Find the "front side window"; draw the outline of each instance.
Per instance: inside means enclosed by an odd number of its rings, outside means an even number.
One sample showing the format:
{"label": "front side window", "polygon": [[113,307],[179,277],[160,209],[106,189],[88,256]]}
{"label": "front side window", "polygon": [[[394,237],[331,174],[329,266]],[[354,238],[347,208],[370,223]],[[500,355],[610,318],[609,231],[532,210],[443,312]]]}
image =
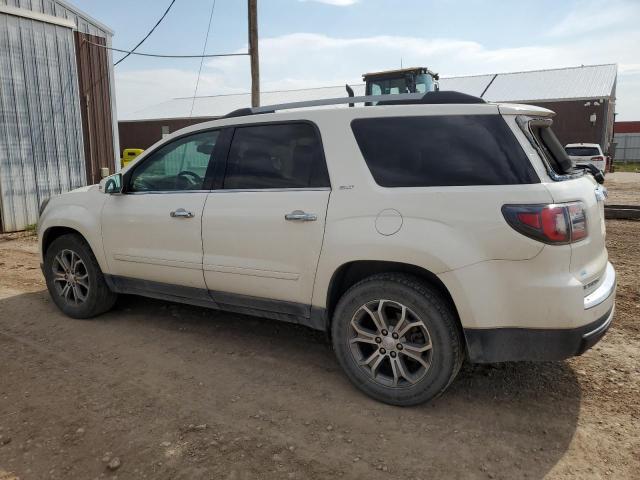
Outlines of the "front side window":
{"label": "front side window", "polygon": [[224,183],[224,189],[262,189],[285,188],[318,188],[330,186],[327,170],[319,135],[311,124],[305,123],[263,125],[236,127],[228,158]]}
{"label": "front side window", "polygon": [[129,190],[135,192],[198,190],[204,189],[204,183],[208,166],[212,157],[219,131],[208,131],[187,136],[165,145],[155,152],[133,171],[129,183]]}
{"label": "front side window", "polygon": [[352,128],[359,147],[376,183],[385,187],[419,187],[442,186],[499,185],[538,183],[538,178],[523,150],[500,115],[458,115],[454,116],[437,116],[370,118],[357,119],[352,122]]}

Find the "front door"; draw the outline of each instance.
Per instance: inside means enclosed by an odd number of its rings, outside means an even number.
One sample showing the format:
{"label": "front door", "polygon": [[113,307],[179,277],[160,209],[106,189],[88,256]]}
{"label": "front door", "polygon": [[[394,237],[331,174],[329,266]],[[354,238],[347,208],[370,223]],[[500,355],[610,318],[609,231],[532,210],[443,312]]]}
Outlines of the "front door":
{"label": "front door", "polygon": [[310,306],[314,279],[322,245],[325,219],[330,192],[330,184],[320,138],[313,124],[297,122],[240,127],[235,129],[228,156],[223,188],[209,193],[202,220],[204,257],[203,265],[206,284],[216,302],[278,312],[308,315]]}
{"label": "front door", "polygon": [[125,190],[122,195],[111,195],[105,205],[102,215],[102,227],[104,246],[111,274],[115,276],[121,288],[130,288],[135,291],[144,290],[148,293],[159,291],[177,296],[207,297],[202,270],[202,253],[201,222],[203,210],[210,186],[210,162],[218,135],[218,131],[206,131],[185,136],[164,145],[141,160],[124,178]]}

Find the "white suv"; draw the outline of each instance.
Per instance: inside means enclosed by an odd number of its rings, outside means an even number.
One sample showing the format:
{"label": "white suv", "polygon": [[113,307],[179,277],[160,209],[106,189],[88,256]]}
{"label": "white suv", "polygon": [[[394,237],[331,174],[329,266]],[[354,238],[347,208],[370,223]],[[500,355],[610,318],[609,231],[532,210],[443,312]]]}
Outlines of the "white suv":
{"label": "white suv", "polygon": [[574,143],[565,145],[565,151],[572,162],[574,166],[592,164],[604,174],[606,171],[606,159],[599,144],[589,143]]}
{"label": "white suv", "polygon": [[486,103],[478,98],[438,91],[413,100],[372,97],[349,98],[347,102],[381,103],[357,108],[293,109],[275,114],[269,107],[232,113],[225,118],[185,128],[158,142],[122,171],[97,184],[58,196],[42,207],[39,231],[42,266],[51,296],[62,311],[75,318],[93,317],[113,307],[117,293],[130,293],[292,322],[329,332],[338,360],[351,381],[368,395],[391,404],[412,405],[440,395],[454,379],[465,357],[472,362],[563,359],[583,352],[602,337],[613,319],[616,279],[605,248],[604,191],[586,172],[574,170],[550,128],[553,111],[531,106]]}

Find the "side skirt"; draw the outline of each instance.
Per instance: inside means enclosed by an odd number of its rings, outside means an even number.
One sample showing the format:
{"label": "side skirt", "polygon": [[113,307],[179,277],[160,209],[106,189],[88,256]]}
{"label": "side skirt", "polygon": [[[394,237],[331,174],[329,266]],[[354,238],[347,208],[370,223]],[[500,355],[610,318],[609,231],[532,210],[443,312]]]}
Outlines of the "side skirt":
{"label": "side skirt", "polygon": [[105,279],[109,287],[115,292],[125,294],[130,294],[187,304],[219,310],[267,318],[302,325],[316,330],[327,331],[328,327],[328,321],[326,309],[309,305],[217,291],[182,286],[158,282],[105,274]]}

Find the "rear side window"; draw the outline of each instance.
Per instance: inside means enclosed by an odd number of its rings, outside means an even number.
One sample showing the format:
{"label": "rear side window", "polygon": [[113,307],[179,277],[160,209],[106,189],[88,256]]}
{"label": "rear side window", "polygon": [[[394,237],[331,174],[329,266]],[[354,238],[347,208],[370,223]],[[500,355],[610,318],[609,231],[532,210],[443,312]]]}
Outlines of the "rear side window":
{"label": "rear side window", "polygon": [[231,145],[224,182],[224,189],[310,188],[329,187],[330,185],[321,143],[317,132],[313,125],[306,123],[292,123],[288,124],[260,125],[236,128]]}
{"label": "rear side window", "polygon": [[500,115],[470,115],[465,116],[434,116],[357,119],[352,122],[352,129],[363,156],[376,182],[383,187],[413,187],[522,184],[540,182],[527,157]]}
{"label": "rear side window", "polygon": [[599,156],[600,154],[599,149],[592,147],[567,147],[565,150],[569,156]]}

